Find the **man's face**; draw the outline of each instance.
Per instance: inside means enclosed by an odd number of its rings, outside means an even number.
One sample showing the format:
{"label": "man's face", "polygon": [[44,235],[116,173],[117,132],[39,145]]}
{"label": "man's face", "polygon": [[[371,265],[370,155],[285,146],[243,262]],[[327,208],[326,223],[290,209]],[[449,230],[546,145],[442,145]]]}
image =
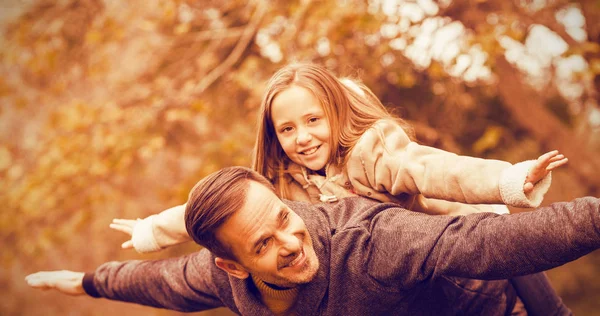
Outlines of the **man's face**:
{"label": "man's face", "polygon": [[268,283],[283,287],[291,287],[310,282],[316,274],[319,266],[318,259],[314,250],[311,238],[302,219],[288,207],[268,188],[254,181],[249,181],[249,187],[246,201],[244,206],[227,220],[216,232],[216,236],[222,243],[230,246],[239,264],[250,274]]}

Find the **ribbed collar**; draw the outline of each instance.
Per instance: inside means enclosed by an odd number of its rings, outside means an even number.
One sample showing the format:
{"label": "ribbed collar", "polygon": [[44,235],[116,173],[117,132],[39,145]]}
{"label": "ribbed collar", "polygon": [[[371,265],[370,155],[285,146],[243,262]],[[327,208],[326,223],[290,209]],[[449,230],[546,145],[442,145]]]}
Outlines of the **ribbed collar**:
{"label": "ribbed collar", "polygon": [[263,281],[253,276],[251,277],[261,295],[261,301],[276,315],[292,315],[292,309],[297,299],[299,293],[299,289],[298,287],[282,290],[275,289],[268,285]]}
{"label": "ribbed collar", "polygon": [[254,276],[251,277],[253,281],[259,291],[263,296],[282,301],[289,300],[293,303],[295,300],[299,292],[299,288],[297,287],[292,288],[283,290],[278,290],[273,288],[268,285],[263,281],[259,279]]}

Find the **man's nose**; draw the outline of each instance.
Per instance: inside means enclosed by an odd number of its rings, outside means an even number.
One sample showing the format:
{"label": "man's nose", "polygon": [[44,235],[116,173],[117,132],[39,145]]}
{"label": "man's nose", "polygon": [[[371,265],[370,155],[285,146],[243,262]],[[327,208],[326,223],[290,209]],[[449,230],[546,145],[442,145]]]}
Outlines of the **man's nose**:
{"label": "man's nose", "polygon": [[312,139],[312,135],[305,129],[299,129],[297,134],[297,138],[296,141],[298,145],[304,145],[311,141]]}
{"label": "man's nose", "polygon": [[295,253],[299,252],[301,249],[301,244],[299,239],[295,235],[286,233],[283,233],[276,237],[279,240],[280,246],[279,252],[281,256],[288,256]]}

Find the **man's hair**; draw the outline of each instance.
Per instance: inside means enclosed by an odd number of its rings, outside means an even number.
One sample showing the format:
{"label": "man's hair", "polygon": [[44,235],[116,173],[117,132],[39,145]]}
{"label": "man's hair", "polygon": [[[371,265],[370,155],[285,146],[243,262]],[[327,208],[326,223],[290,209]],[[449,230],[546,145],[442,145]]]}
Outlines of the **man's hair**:
{"label": "man's hair", "polygon": [[244,167],[227,167],[209,175],[197,183],[190,192],[185,212],[185,218],[186,230],[195,242],[206,248],[218,257],[234,260],[235,257],[230,246],[223,243],[216,238],[216,232],[221,225],[245,205],[249,185],[249,181],[255,181],[274,191],[273,185],[265,178],[256,172]]}

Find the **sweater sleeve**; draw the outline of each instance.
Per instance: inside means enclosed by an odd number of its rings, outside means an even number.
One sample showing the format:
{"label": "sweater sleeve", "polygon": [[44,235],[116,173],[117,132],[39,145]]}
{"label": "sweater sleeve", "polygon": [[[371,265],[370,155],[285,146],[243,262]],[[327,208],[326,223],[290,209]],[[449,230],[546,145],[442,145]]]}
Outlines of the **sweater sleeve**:
{"label": "sweater sleeve", "polygon": [[166,209],[158,214],[152,215],[142,220],[138,220],[132,232],[132,238],[133,245],[137,252],[142,253],[146,253],[155,251],[184,242],[192,240],[187,233],[184,220],[185,210],[185,204]]}
{"label": "sweater sleeve", "polygon": [[349,180],[359,194],[369,196],[378,192],[387,192],[395,196],[405,193],[413,195],[420,194],[429,198],[473,204],[496,204],[500,203],[518,207],[538,207],[551,182],[549,175],[537,183],[532,192],[524,194],[523,187],[527,173],[535,161],[529,161],[514,165],[504,161],[461,156],[435,148],[421,145],[411,141],[400,125],[387,121],[380,121],[363,134],[349,155],[347,166]]}
{"label": "sweater sleeve", "polygon": [[569,262],[600,248],[600,198],[586,197],[569,202],[555,203],[534,211],[501,216],[490,213],[484,213],[453,217],[449,216],[430,216],[415,212],[399,210],[379,212],[370,222],[368,245],[364,245],[368,252],[367,273],[379,282],[404,288],[409,288],[421,282],[444,275],[476,279],[503,279],[543,271]]}
{"label": "sweater sleeve", "polygon": [[225,306],[219,298],[217,288],[212,273],[212,258],[209,252],[204,249],[188,256],[163,260],[142,261],[109,262],[99,266],[93,274],[85,274],[83,282],[83,286],[87,294],[94,297],[103,297],[109,299],[186,312],[200,311]]}

